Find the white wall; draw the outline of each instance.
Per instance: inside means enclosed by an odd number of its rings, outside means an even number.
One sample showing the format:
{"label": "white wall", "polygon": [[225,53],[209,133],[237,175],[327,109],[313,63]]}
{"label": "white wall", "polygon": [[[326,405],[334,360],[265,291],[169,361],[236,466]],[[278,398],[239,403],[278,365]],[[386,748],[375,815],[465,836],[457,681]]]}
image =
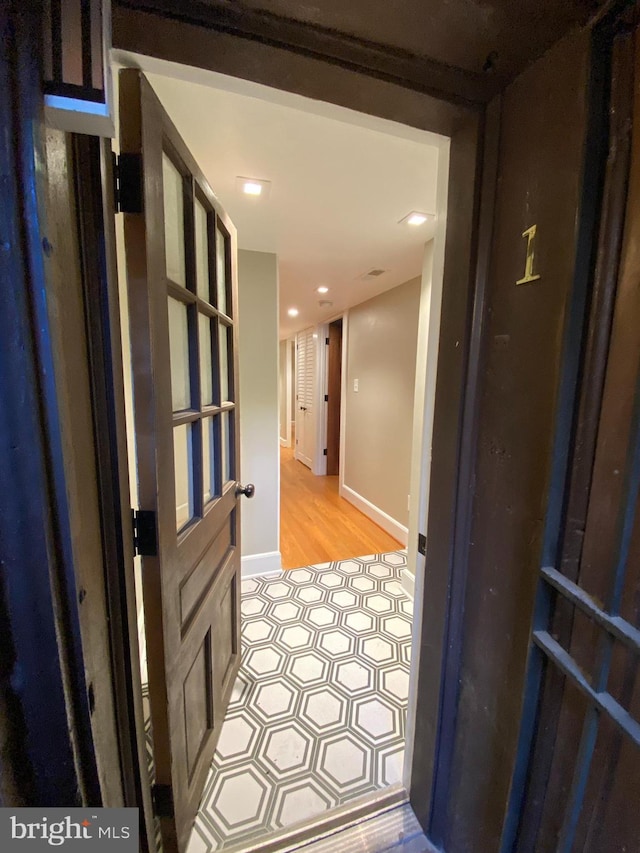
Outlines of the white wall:
{"label": "white wall", "polygon": [[240,250],[238,255],[239,306],[238,313],[239,347],[239,399],[240,411],[241,475],[243,484],[255,483],[256,491],[253,500],[242,499],[242,575],[278,570],[282,567],[279,546],[279,475],[278,346],[278,283],[277,258],[275,254]]}
{"label": "white wall", "polygon": [[351,309],[348,315],[348,332],[346,344],[346,386],[344,396],[344,457],[342,467],[341,493],[394,536],[406,545],[409,515],[408,498],[410,491],[410,480],[417,342],[421,279],[415,278]]}
{"label": "white wall", "polygon": [[408,563],[403,575],[402,582],[406,592],[414,597],[417,555],[417,533],[425,533],[426,511],[426,494],[431,462],[430,446],[435,390],[435,371],[439,333],[437,326],[432,329],[432,324],[439,322],[439,291],[435,300],[437,304],[432,313],[434,250],[435,241],[431,240],[425,246],[421,284],[416,365],[417,365],[414,401],[414,412],[412,442],[412,464],[410,493],[412,497],[409,516],[409,529],[412,537],[408,549]]}
{"label": "white wall", "polygon": [[418,356],[416,376],[416,403],[414,413],[412,477],[412,506],[409,522],[409,539],[407,551],[407,569],[403,574],[402,585],[414,598],[412,649],[407,722],[405,734],[405,759],[403,771],[403,782],[407,789],[411,790],[411,776],[418,702],[418,678],[421,648],[420,641],[425,591],[428,587],[425,571],[426,559],[417,552],[417,540],[419,532],[426,534],[426,520],[429,512],[431,454],[443,283],[444,257],[448,203],[449,179],[449,139],[443,139],[439,145],[437,200],[436,213],[437,218],[436,233],[431,245],[425,246],[418,340]]}

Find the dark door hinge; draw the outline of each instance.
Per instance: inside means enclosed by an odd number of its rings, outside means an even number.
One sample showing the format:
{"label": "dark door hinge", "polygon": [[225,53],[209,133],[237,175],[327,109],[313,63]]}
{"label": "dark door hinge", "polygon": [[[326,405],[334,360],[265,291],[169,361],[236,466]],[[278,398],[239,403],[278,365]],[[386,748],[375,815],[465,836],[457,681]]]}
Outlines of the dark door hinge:
{"label": "dark door hinge", "polygon": [[132,509],[132,520],[133,532],[134,554],[142,556],[157,556],[158,552],[157,536],[156,513],[150,510],[138,510]]}
{"label": "dark door hinge", "polygon": [[131,153],[124,153],[117,156],[113,153],[113,169],[114,193],[116,212],[131,213],[143,213],[143,191],[142,158],[141,154]]}
{"label": "dark door hinge", "polygon": [[426,556],[426,536],[420,532],[418,535],[418,551],[421,555]]}
{"label": "dark door hinge", "polygon": [[324,396],[324,401],[327,402],[329,401],[329,395],[327,394],[325,395]]}
{"label": "dark door hinge", "polygon": [[329,345],[330,341],[329,337],[326,337],[325,340],[325,344],[328,345]]}
{"label": "dark door hinge", "polygon": [[325,448],[322,455],[327,456],[327,448]]}
{"label": "dark door hinge", "polygon": [[164,818],[174,818],[174,805],[172,787],[167,784],[152,784],[151,791],[154,813],[157,817]]}

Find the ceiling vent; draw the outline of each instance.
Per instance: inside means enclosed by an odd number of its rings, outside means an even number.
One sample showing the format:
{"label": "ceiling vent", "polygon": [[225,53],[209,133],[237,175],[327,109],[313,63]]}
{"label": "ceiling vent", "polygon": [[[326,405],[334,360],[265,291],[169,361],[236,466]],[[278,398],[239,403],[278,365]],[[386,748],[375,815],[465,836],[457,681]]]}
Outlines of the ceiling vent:
{"label": "ceiling vent", "polygon": [[333,302],[329,300],[319,300],[318,304],[321,308],[325,307],[329,307],[333,305]]}
{"label": "ceiling vent", "polygon": [[386,270],[378,268],[374,268],[363,274],[357,277],[360,280],[370,280],[378,277],[384,274]]}

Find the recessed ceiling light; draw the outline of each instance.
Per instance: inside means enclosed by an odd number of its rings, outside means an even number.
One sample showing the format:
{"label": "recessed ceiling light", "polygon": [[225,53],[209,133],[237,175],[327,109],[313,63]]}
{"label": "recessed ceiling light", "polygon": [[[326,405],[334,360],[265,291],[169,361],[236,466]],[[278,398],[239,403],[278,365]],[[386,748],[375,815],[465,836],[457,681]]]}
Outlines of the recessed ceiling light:
{"label": "recessed ceiling light", "polygon": [[412,211],[401,219],[399,224],[407,224],[413,226],[419,226],[430,220],[435,219],[435,215],[418,211]]}
{"label": "recessed ceiling light", "polygon": [[236,179],[236,186],[239,192],[252,197],[259,197],[264,198],[268,196],[270,191],[271,182],[263,179],[253,178],[238,176]]}
{"label": "recessed ceiling light", "polygon": [[287,312],[289,316],[294,317],[298,316],[299,312],[300,311],[296,308],[290,308]]}
{"label": "recessed ceiling light", "polygon": [[320,286],[317,288],[317,292],[321,294],[325,294],[328,293],[329,289],[328,287],[324,286]]}

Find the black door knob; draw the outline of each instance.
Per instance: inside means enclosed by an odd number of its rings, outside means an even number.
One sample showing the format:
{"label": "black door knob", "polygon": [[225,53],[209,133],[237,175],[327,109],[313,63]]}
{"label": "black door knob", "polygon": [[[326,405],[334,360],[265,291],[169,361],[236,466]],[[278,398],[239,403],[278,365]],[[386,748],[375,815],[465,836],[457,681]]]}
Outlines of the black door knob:
{"label": "black door knob", "polygon": [[250,483],[244,486],[237,484],[236,489],[236,496],[243,495],[248,498],[252,498],[255,493],[255,484]]}

